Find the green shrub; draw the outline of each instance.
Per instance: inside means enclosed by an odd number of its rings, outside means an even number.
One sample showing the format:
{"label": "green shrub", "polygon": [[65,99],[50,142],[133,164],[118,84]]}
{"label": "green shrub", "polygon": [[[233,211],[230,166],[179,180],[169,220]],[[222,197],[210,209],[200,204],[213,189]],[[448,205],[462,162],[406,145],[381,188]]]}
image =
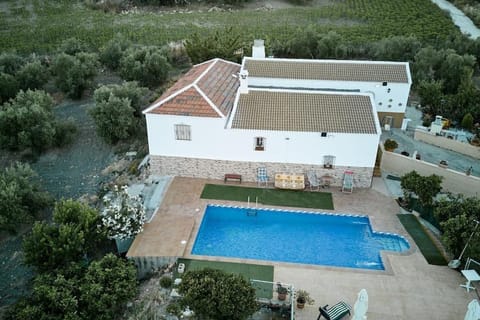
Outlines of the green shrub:
{"label": "green shrub", "polygon": [[246,319],[257,310],[257,305],[255,299],[255,290],[250,283],[245,278],[238,274],[229,273],[219,270],[207,268],[200,270],[189,271],[185,273],[179,286],[179,291],[183,296],[182,302],[190,307],[198,317],[208,319],[224,319],[239,320]]}
{"label": "green shrub", "polygon": [[148,102],[147,99],[149,91],[148,88],[143,87],[139,87],[137,82],[133,81],[134,82],[125,82],[119,86],[115,84],[102,86],[95,90],[94,95],[94,99],[97,104],[103,101],[107,101],[111,94],[119,98],[126,98],[130,100],[130,104],[135,110],[134,116],[138,117],[142,117],[142,110]]}
{"label": "green shrub", "polygon": [[171,277],[169,276],[164,276],[160,278],[160,286],[163,288],[171,288],[173,284],[173,281]]}
{"label": "green shrub", "polygon": [[42,191],[41,186],[34,171],[26,164],[17,163],[0,171],[0,230],[14,233],[21,224],[31,222],[34,218],[38,216],[39,211],[51,205],[52,199],[48,193]]}
{"label": "green shrub", "polygon": [[55,77],[55,82],[58,88],[72,98],[80,98],[84,90],[92,87],[94,78],[97,73],[98,66],[98,57],[96,54],[92,53],[79,52],[73,56],[65,53],[62,53],[56,56],[53,61],[52,70]]}
{"label": "green shrub", "polygon": [[23,150],[29,148],[35,151],[40,152],[47,149],[53,145],[56,131],[56,124],[55,117],[53,113],[53,101],[51,97],[43,91],[29,91],[20,91],[15,98],[6,103],[0,111],[0,146],[12,150]]}
{"label": "green shrub", "polygon": [[20,69],[23,64],[23,58],[20,56],[14,53],[3,53],[1,54],[0,55],[0,72],[2,72],[8,74],[13,75]]}
{"label": "green shrub", "polygon": [[120,62],[120,70],[121,76],[127,80],[134,80],[145,86],[152,87],[163,84],[167,78],[170,66],[162,50],[157,47],[141,47],[139,48],[129,48],[123,56]]}
{"label": "green shrub", "polygon": [[30,89],[32,90],[42,88],[49,78],[49,74],[47,68],[38,60],[34,60],[23,65],[18,71],[17,76],[21,89],[25,90]]}
{"label": "green shrub", "polygon": [[105,12],[120,12],[125,9],[126,9],[128,5],[128,1],[124,0],[84,0],[85,5],[89,7],[90,8],[98,10],[102,10]]}
{"label": "green shrub", "polygon": [[61,43],[58,49],[59,53],[64,53],[73,56],[77,54],[82,52],[86,52],[90,51],[90,49],[88,45],[84,42],[76,38],[68,38]]}
{"label": "green shrub", "polygon": [[169,313],[173,315],[180,316],[182,311],[181,307],[179,303],[174,302],[167,305],[166,310]]}
{"label": "green shrub", "polygon": [[98,134],[105,139],[105,141],[111,144],[116,144],[118,141],[127,139],[131,136],[135,129],[137,122],[133,115],[135,111],[131,106],[130,100],[126,98],[120,98],[111,94],[107,100],[103,100],[97,103],[94,108],[88,110],[95,122]]}
{"label": "green shrub", "polygon": [[106,43],[100,50],[100,61],[106,66],[112,70],[117,70],[120,65],[120,61],[125,51],[131,46],[131,42],[122,37],[117,35],[117,36]]}
{"label": "green shrub", "polygon": [[474,119],[471,113],[467,113],[463,118],[461,123],[461,127],[467,130],[472,130],[473,126]]}
{"label": "green shrub", "polygon": [[5,102],[12,98],[16,95],[19,90],[19,84],[17,80],[13,75],[6,73],[0,72],[0,104]]}
{"label": "green shrub", "polygon": [[386,139],[385,143],[384,141],[384,146],[387,151],[392,151],[398,147],[398,143],[395,140],[391,139]]}

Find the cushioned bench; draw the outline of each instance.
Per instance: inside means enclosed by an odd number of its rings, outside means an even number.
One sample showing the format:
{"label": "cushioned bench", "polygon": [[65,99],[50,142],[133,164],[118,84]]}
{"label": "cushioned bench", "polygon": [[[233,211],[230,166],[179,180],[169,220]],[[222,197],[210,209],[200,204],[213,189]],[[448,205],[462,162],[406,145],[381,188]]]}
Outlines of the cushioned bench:
{"label": "cushioned bench", "polygon": [[296,174],[278,173],[276,174],[275,175],[275,182],[274,186],[277,188],[283,189],[302,190],[305,188],[305,178],[303,174],[299,174],[299,175]]}

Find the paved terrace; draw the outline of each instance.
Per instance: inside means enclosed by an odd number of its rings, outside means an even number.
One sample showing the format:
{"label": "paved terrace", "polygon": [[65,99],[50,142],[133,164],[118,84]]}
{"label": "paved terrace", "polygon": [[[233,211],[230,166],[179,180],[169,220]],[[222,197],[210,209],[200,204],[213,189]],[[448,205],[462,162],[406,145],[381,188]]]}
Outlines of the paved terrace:
{"label": "paved terrace", "polygon": [[[383,259],[387,271],[379,271],[328,267],[235,259],[222,259],[226,261],[274,264],[274,280],[292,284],[297,288],[307,290],[316,301],[314,305],[296,312],[296,319],[316,319],[318,315],[318,306],[327,304],[332,305],[342,299],[353,306],[359,290],[363,288],[367,289],[369,296],[369,307],[367,315],[369,320],[402,319],[463,319],[468,303],[477,296],[474,291],[468,292],[458,285],[465,282],[461,274],[444,266],[429,265],[395,216],[400,210],[395,201],[390,196],[381,178],[375,178],[373,189],[357,189],[351,194],[343,194],[336,188],[328,189],[333,195],[335,212],[345,212],[368,214],[375,230],[401,234],[408,238],[413,248],[405,254],[384,254]],[[130,256],[176,256],[191,257],[190,252],[207,203],[227,204],[230,202],[220,201],[204,200],[199,197],[205,183],[222,183],[224,182],[176,177],[172,182],[156,215],[134,242],[128,254]],[[216,260],[208,257],[202,258]]]}

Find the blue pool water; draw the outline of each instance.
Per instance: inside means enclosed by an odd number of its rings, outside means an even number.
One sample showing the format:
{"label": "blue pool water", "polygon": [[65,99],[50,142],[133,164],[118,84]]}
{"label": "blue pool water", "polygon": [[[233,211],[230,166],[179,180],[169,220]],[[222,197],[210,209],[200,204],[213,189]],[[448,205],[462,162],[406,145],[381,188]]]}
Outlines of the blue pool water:
{"label": "blue pool water", "polygon": [[284,211],[269,209],[252,209],[212,205],[208,205],[205,213],[192,251],[193,255],[220,256],[297,263],[368,269],[385,270],[380,254],[381,250],[401,252],[409,249],[409,242],[400,235],[372,231],[368,216],[329,214],[320,214],[311,212],[289,211]]}

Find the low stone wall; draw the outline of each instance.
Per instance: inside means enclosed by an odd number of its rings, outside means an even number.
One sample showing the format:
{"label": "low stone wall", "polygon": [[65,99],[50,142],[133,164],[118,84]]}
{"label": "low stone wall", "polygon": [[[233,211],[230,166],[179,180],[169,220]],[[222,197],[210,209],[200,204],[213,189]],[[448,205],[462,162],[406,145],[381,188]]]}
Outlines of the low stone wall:
{"label": "low stone wall", "polygon": [[478,197],[480,194],[480,178],[473,176],[468,176],[463,172],[456,171],[423,161],[404,156],[403,155],[390,152],[383,151],[381,170],[401,176],[414,170],[422,176],[428,176],[434,174],[441,176],[444,178],[442,182],[443,191],[446,191],[457,194],[463,194],[469,197]]}
{"label": "low stone wall", "polygon": [[480,147],[478,147],[441,136],[438,136],[424,131],[416,128],[414,135],[414,139],[420,141],[428,143],[442,148],[451,150],[466,155],[473,157],[480,160]]}
{"label": "low stone wall", "polygon": [[223,180],[225,173],[233,173],[242,175],[242,180],[248,182],[256,182],[256,171],[258,167],[266,167],[271,183],[274,183],[274,174],[279,172],[292,173],[305,173],[310,170],[314,170],[320,179],[324,174],[333,177],[332,186],[341,186],[343,178],[344,171],[349,170],[354,171],[354,188],[367,188],[371,186],[373,172],[373,168],[359,167],[348,167],[336,166],[332,169],[327,169],[320,165],[293,164],[287,163],[270,163],[252,162],[230,161],[205,159],[178,157],[173,157],[151,156],[150,163],[151,173],[158,175],[166,175],[203,178]]}
{"label": "low stone wall", "polygon": [[178,257],[152,257],[136,256],[134,257],[128,257],[129,260],[133,261],[137,268],[137,277],[140,279],[144,278],[148,275],[166,266],[176,263]]}

